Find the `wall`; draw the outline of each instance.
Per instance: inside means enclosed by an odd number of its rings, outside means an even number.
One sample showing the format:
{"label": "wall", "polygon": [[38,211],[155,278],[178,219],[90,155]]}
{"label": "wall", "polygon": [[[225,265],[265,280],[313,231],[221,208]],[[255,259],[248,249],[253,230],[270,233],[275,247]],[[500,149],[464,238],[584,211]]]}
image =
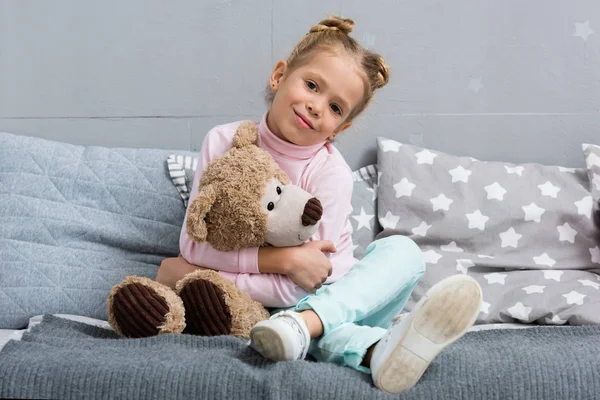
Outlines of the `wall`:
{"label": "wall", "polygon": [[376,103],[336,142],[353,168],[375,162],[375,137],[380,135],[449,152],[491,160],[530,161],[576,166],[583,165],[580,142],[600,142],[600,4],[597,0],[415,1],[203,1],[105,1],[101,2],[0,0],[0,130],[81,144],[198,149],[206,132],[216,124],[261,116],[265,110],[262,93],[274,62],[285,56],[306,31],[328,13],[345,15],[356,20],[355,38],[384,55],[393,72],[391,83],[378,94]]}

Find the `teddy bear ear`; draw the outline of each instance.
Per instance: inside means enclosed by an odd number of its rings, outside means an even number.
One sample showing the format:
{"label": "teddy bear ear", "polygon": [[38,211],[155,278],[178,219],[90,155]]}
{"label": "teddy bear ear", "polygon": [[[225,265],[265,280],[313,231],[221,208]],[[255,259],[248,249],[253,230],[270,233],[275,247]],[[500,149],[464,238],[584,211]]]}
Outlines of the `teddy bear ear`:
{"label": "teddy bear ear", "polygon": [[258,129],[255,124],[251,121],[245,121],[240,124],[233,139],[233,147],[238,148],[246,147],[252,145],[256,145],[258,140]]}
{"label": "teddy bear ear", "polygon": [[207,229],[206,218],[214,203],[216,198],[216,194],[214,188],[210,184],[201,188],[201,189],[196,198],[193,200],[188,209],[187,224],[187,231],[189,236],[196,242],[201,243],[206,241],[208,232]]}

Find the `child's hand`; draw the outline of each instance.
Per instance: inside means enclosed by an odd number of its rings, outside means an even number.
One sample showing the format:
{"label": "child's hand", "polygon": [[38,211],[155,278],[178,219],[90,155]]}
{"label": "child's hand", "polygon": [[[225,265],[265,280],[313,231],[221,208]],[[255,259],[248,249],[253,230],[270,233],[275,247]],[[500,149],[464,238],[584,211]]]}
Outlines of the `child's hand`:
{"label": "child's hand", "polygon": [[337,252],[331,241],[318,240],[309,242],[297,247],[289,248],[290,252],[290,256],[287,262],[287,274],[294,283],[311,293],[316,292],[323,284],[332,273],[332,264],[324,252]]}

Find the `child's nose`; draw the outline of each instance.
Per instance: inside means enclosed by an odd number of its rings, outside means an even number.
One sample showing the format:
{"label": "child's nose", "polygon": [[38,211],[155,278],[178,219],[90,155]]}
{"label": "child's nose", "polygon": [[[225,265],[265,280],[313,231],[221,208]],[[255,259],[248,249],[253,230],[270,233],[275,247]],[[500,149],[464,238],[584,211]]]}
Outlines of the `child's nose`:
{"label": "child's nose", "polygon": [[311,226],[316,224],[321,218],[323,213],[323,209],[321,203],[317,198],[313,197],[314,198],[309,199],[305,205],[304,210],[302,216],[302,222],[303,226]]}

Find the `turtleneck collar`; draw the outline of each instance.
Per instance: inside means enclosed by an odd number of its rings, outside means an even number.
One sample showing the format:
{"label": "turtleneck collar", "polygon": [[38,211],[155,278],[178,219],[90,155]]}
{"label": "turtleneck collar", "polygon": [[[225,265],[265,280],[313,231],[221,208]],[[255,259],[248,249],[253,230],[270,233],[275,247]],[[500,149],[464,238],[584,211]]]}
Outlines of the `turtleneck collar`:
{"label": "turtleneck collar", "polygon": [[263,145],[269,148],[275,152],[288,157],[298,159],[310,159],[327,143],[324,142],[309,146],[299,146],[284,140],[275,135],[269,128],[267,124],[267,113],[265,113],[259,124],[259,129],[260,139]]}

